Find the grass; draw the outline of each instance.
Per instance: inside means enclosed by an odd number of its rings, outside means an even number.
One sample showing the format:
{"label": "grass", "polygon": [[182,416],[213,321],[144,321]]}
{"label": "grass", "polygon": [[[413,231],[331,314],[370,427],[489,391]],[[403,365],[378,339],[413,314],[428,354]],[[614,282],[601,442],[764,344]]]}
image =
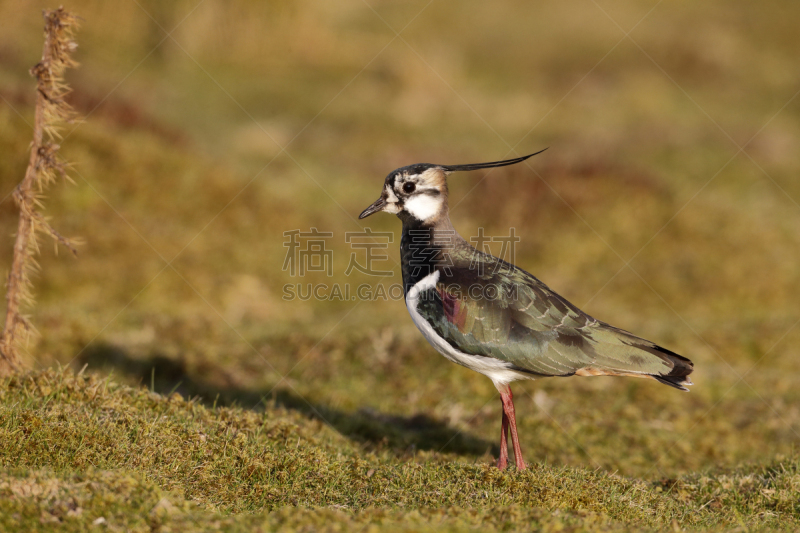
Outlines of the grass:
{"label": "grass", "polygon": [[[353,4],[230,2],[123,3],[117,6],[83,0],[68,5],[83,17],[71,102],[88,120],[65,134],[62,151],[75,165],[75,186],[54,186],[46,207],[64,235],[84,238],[78,259],[43,251],[31,320],[41,332],[28,348],[29,373],[2,387],[2,528],[83,530],[101,517],[118,529],[404,529],[796,529],[800,377],[797,373],[800,214],[795,147],[800,141],[794,2],[778,2],[767,8],[732,2],[660,3],[625,40],[623,36],[652,8],[637,2],[559,2],[530,8],[520,1],[400,3]],[[439,357],[416,332],[401,301],[283,301],[286,283],[378,283],[378,278],[344,274],[351,252],[343,233],[362,229],[355,216],[376,198],[387,171],[417,161],[456,163],[503,158],[517,141],[519,153],[551,147],[526,166],[451,177],[453,223],[464,234],[505,235],[512,226],[521,238],[514,261],[594,316],[656,341],[695,361],[694,389],[687,395],[647,381],[610,378],[541,380],[514,385],[520,434],[531,472],[494,472],[500,419],[500,401],[490,381]],[[13,190],[25,168],[34,93],[27,70],[41,54],[40,3],[0,3],[0,140],[0,194]],[[283,271],[285,230],[331,230],[334,276],[295,278]],[[382,283],[398,281],[398,222],[390,216],[374,216],[368,226],[396,236],[381,267],[396,272]],[[8,197],[0,203],[0,233],[12,234],[17,212]],[[0,249],[0,264],[10,264],[11,238]]]}
{"label": "grass", "polygon": [[174,393],[169,397],[68,371],[44,371],[3,382],[0,436],[6,444],[0,452],[1,519],[8,529],[34,529],[45,523],[59,524],[78,531],[101,519],[109,529],[171,528],[186,531],[218,527],[229,530],[293,528],[340,530],[375,524],[398,530],[479,528],[489,530],[565,527],[572,530],[651,528],[673,523],[683,528],[753,526],[792,529],[798,527],[796,493],[800,475],[798,461],[788,457],[766,467],[689,475],[652,484],[601,471],[537,464],[525,472],[500,472],[487,463],[460,460],[457,455],[421,451],[400,461],[390,450],[365,450],[319,420],[270,403],[257,411],[238,408],[209,408]]}

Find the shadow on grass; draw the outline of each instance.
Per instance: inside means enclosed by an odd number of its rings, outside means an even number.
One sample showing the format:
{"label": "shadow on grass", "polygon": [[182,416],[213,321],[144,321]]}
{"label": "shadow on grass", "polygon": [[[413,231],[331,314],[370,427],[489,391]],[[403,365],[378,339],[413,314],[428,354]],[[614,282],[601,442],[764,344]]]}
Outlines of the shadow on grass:
{"label": "shadow on grass", "polygon": [[154,355],[146,359],[135,358],[120,348],[107,344],[99,344],[87,348],[78,358],[79,366],[86,364],[92,369],[119,373],[150,388],[155,392],[166,395],[176,391],[185,397],[198,398],[200,402],[208,406],[236,406],[253,409],[275,404],[326,422],[339,432],[368,446],[387,447],[399,455],[405,455],[418,450],[453,453],[461,455],[482,456],[488,452],[495,456],[500,452],[498,446],[450,427],[444,422],[422,414],[407,417],[385,414],[366,408],[353,413],[348,413],[319,404],[311,403],[295,393],[284,388],[277,387],[272,390],[253,390],[234,386],[218,387],[203,381],[202,377],[192,373],[183,361],[177,361],[161,355]]}

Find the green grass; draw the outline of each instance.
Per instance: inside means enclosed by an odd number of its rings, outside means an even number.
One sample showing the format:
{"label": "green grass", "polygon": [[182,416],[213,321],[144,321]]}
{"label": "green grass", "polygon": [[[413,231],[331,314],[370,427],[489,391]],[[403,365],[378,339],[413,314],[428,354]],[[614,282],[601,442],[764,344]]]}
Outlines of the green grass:
{"label": "green grass", "polygon": [[499,471],[483,461],[465,461],[454,454],[420,452],[401,459],[388,450],[367,450],[316,419],[268,403],[263,409],[209,408],[175,394],[168,397],[68,371],[47,371],[4,381],[0,398],[0,438],[5,444],[0,452],[0,519],[7,529],[34,529],[43,524],[64,525],[76,532],[102,518],[110,529],[171,528],[184,531],[219,527],[228,530],[244,530],[260,525],[268,529],[287,527],[334,530],[376,524],[395,530],[480,528],[487,531],[566,527],[571,530],[653,528],[674,523],[683,528],[748,526],[798,528],[796,490],[800,479],[799,462],[789,457],[765,467],[752,467],[732,472],[713,471],[650,483],[600,471],[534,463],[527,472]]}
{"label": "green grass", "polygon": [[[296,2],[108,3],[78,0],[67,6],[84,17],[72,101],[88,120],[64,131],[63,154],[75,164],[75,185],[56,186],[44,203],[55,229],[87,241],[76,259],[43,246],[31,320],[38,329],[28,348],[29,374],[2,388],[3,529],[84,528],[101,516],[117,528],[321,529],[645,529],[796,529],[798,519],[797,450],[800,432],[799,328],[800,168],[795,148],[800,142],[796,23],[798,3],[660,3],[626,39],[622,37],[653,7],[639,2],[494,2],[382,2],[333,4],[312,0]],[[514,385],[520,436],[531,472],[496,473],[490,466],[499,451],[500,401],[489,379],[446,362],[421,338],[400,301],[283,301],[284,283],[378,283],[377,278],[344,274],[351,251],[343,234],[364,228],[354,217],[377,197],[386,172],[416,161],[456,163],[504,158],[519,140],[518,153],[551,147],[526,166],[451,176],[452,219],[461,234],[505,235],[511,226],[521,238],[514,261],[592,315],[660,343],[695,361],[694,388],[688,395],[651,382],[610,378],[538,380]],[[20,181],[27,163],[33,95],[28,68],[40,58],[42,2],[0,2],[0,199]],[[333,231],[334,275],[294,278],[283,271],[285,230]],[[365,220],[373,230],[394,232],[384,283],[398,282],[399,221],[387,215]],[[0,265],[9,265],[17,214],[10,196],[0,205]],[[182,23],[168,40],[146,11],[168,30]]]}

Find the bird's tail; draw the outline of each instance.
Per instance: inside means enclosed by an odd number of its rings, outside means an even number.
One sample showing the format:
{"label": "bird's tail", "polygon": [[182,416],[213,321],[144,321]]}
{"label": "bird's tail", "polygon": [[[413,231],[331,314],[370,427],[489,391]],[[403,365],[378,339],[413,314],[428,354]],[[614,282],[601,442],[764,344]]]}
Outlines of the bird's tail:
{"label": "bird's tail", "polygon": [[673,387],[683,391],[688,391],[687,386],[694,385],[689,377],[693,370],[693,363],[688,359],[675,353],[656,345],[654,348],[661,353],[664,359],[672,363],[673,367],[669,373],[664,375],[651,374],[653,378],[662,383]]}
{"label": "bird's tail", "polygon": [[[688,376],[693,372],[693,362],[687,358],[628,332],[600,322],[598,327],[590,334],[597,343],[594,347],[595,353],[592,369],[584,371],[586,375],[601,375],[605,374],[652,378],[662,383],[684,391],[689,391],[686,387],[693,384]],[[585,375],[578,371],[578,375]]]}

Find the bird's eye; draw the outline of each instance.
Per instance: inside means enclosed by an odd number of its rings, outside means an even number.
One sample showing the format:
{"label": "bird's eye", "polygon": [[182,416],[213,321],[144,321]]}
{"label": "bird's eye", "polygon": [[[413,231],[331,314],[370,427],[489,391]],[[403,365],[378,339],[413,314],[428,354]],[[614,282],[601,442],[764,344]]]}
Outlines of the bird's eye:
{"label": "bird's eye", "polygon": [[411,182],[406,182],[403,186],[403,191],[408,194],[412,193],[415,189],[415,184]]}

